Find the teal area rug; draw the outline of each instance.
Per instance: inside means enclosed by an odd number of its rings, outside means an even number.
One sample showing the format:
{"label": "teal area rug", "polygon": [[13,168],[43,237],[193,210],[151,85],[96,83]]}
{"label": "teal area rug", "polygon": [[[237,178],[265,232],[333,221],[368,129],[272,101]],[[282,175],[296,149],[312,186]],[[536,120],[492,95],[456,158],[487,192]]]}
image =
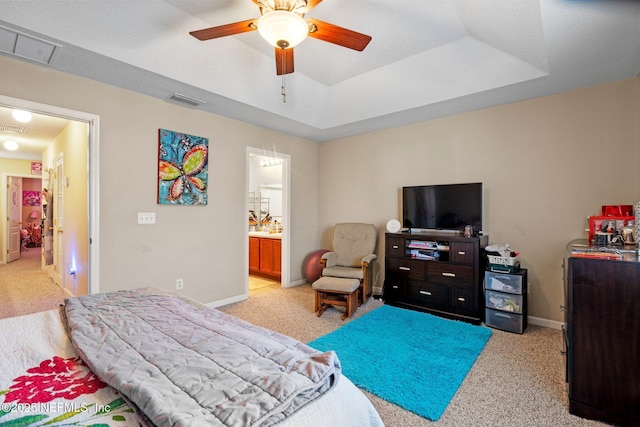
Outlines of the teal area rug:
{"label": "teal area rug", "polygon": [[356,385],[386,400],[433,421],[438,420],[442,415],[491,335],[489,328],[441,318],[425,313],[384,305],[348,323],[331,333],[312,341],[309,345],[321,351],[335,350],[342,365],[343,373]]}

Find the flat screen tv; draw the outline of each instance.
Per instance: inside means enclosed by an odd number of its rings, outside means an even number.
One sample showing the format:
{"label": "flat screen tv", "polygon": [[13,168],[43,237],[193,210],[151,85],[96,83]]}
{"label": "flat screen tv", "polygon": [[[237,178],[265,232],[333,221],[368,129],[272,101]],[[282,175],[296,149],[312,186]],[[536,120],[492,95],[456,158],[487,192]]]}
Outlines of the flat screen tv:
{"label": "flat screen tv", "polygon": [[427,185],[403,187],[402,191],[403,227],[410,231],[435,230],[463,232],[466,225],[471,225],[477,233],[482,230],[482,183],[465,183],[461,184]]}

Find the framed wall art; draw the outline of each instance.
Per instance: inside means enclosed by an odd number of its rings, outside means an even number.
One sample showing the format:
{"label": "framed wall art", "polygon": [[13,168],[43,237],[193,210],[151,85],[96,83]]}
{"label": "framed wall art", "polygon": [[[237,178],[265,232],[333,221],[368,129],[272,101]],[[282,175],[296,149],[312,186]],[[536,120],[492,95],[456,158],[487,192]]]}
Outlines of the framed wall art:
{"label": "framed wall art", "polygon": [[208,201],[207,193],[208,175],[208,138],[196,136],[164,129],[159,129],[158,180],[158,204],[179,205],[207,205]]}
{"label": "framed wall art", "polygon": [[41,196],[39,191],[23,191],[23,206],[40,206],[41,204]]}
{"label": "framed wall art", "polygon": [[42,162],[31,162],[31,174],[34,175],[42,175]]}

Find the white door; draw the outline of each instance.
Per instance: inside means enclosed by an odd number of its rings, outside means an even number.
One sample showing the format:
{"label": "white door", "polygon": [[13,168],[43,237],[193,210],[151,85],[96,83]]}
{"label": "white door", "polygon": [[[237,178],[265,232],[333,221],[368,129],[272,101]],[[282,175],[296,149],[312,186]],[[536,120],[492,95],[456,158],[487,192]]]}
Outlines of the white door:
{"label": "white door", "polygon": [[64,164],[62,154],[56,160],[55,170],[54,211],[53,215],[54,239],[53,245],[54,251],[54,269],[53,280],[63,289],[65,289],[64,276],[63,272],[64,260],[64,196],[65,181],[64,170]]}
{"label": "white door", "polygon": [[9,232],[8,241],[8,255],[7,262],[11,262],[20,258],[21,238],[21,218],[22,212],[21,208],[22,202],[22,178],[16,177],[7,177],[9,190],[7,194],[8,218],[8,228]]}

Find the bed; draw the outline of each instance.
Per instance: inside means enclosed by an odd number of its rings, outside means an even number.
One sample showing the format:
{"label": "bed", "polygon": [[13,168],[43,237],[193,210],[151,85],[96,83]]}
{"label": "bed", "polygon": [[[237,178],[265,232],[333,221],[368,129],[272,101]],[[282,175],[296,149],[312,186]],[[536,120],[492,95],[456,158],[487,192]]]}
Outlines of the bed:
{"label": "bed", "polygon": [[342,374],[339,361],[334,352],[320,352],[289,337],[257,326],[167,291],[145,288],[68,299],[60,309],[0,320],[0,359],[3,365],[0,374],[0,425],[46,426],[273,426],[284,427],[345,425],[368,427],[384,426],[367,397]]}

